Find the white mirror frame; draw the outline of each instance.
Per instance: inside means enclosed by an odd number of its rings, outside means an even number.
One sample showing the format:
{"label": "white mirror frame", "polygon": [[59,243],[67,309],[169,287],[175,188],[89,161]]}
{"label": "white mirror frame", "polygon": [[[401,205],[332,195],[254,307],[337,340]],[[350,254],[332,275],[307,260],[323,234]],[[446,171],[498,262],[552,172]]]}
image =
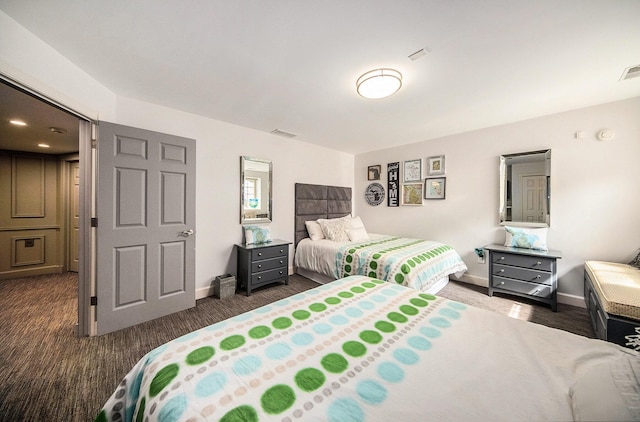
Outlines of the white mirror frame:
{"label": "white mirror frame", "polygon": [[[499,217],[500,225],[518,226],[527,227],[550,227],[550,189],[551,179],[550,175],[551,161],[551,149],[520,153],[501,155],[499,170],[500,175],[499,198]],[[525,177],[533,177],[537,176],[544,177],[543,186],[543,191],[539,198],[542,201],[541,208],[542,215],[538,216],[539,221],[528,221],[521,217],[514,220],[514,215],[520,212],[514,202],[514,188],[516,193],[519,191],[512,180],[513,172],[513,165],[518,165],[522,170],[518,172],[518,178]]]}
{"label": "white mirror frame", "polygon": [[[270,223],[272,220],[272,179],[273,181],[272,163],[270,160],[241,156],[240,201],[240,224],[251,224]],[[246,203],[245,185],[251,180],[259,180],[260,182],[255,188],[259,197],[255,209]]]}

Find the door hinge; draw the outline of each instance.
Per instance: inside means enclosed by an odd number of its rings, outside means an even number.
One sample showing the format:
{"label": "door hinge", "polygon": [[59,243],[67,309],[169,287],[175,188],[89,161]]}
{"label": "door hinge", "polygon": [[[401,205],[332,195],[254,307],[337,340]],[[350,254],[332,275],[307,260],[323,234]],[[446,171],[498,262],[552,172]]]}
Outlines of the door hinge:
{"label": "door hinge", "polygon": [[96,124],[92,124],[91,127],[91,146],[93,149],[97,148],[97,126]]}
{"label": "door hinge", "polygon": [[98,218],[96,217],[92,218],[91,219],[91,227],[98,227]]}
{"label": "door hinge", "polygon": [[93,306],[97,306],[97,296],[92,296],[90,299],[90,305]]}

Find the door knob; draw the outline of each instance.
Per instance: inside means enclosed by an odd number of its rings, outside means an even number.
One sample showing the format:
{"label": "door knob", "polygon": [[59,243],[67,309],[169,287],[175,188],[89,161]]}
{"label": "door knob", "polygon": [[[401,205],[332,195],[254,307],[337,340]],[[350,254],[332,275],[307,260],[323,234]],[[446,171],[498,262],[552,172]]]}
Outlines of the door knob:
{"label": "door knob", "polygon": [[179,233],[181,236],[188,237],[194,234],[194,230],[190,229],[189,230],[185,230]]}

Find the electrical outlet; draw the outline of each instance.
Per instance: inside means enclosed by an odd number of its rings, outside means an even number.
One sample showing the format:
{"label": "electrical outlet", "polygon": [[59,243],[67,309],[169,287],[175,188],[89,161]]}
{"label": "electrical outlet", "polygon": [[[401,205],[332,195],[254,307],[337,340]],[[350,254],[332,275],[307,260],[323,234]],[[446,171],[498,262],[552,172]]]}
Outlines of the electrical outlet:
{"label": "electrical outlet", "polygon": [[485,259],[484,256],[478,256],[477,258],[477,262],[481,264],[484,264],[485,263]]}

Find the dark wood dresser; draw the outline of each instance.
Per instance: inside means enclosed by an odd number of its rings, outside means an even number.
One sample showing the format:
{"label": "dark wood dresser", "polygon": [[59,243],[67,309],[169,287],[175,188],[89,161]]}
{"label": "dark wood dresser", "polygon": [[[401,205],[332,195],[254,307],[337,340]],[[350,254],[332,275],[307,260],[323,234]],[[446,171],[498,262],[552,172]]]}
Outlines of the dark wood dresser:
{"label": "dark wood dresser", "polygon": [[500,245],[489,245],[484,248],[489,251],[489,280],[488,293],[490,297],[495,292],[506,293],[528,298],[548,304],[555,313],[557,310],[557,259],[561,258],[561,253],[557,251],[543,251],[521,248],[507,247]]}
{"label": "dark wood dresser", "polygon": [[276,282],[283,282],[288,285],[289,276],[288,272],[289,252],[289,246],[292,242],[281,240],[275,240],[269,243],[248,245],[244,244],[237,244],[237,273],[238,280],[245,289],[248,297],[254,288]]}

